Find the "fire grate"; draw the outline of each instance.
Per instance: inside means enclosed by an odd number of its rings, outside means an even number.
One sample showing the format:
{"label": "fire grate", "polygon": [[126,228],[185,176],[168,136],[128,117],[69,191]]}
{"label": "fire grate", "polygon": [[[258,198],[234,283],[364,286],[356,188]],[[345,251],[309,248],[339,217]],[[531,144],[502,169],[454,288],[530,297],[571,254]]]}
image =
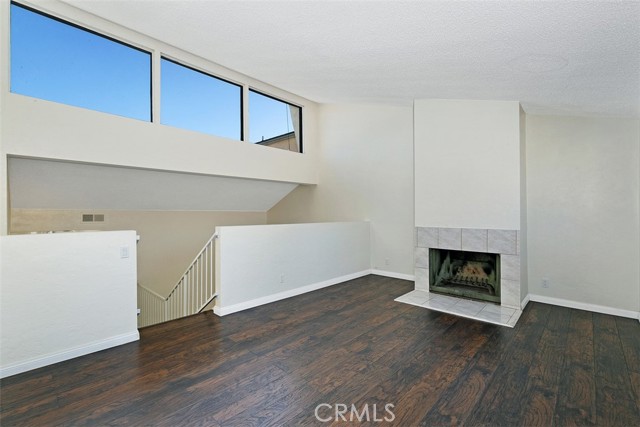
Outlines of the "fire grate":
{"label": "fire grate", "polygon": [[460,296],[492,302],[500,302],[499,255],[495,254],[435,249],[430,249],[430,291]]}

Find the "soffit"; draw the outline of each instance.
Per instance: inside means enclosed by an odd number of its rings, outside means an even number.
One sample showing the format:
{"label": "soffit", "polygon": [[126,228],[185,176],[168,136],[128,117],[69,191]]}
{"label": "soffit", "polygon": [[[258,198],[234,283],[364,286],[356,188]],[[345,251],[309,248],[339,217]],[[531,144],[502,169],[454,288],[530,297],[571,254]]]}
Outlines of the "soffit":
{"label": "soffit", "polygon": [[298,184],[246,179],[107,166],[11,157],[8,162],[11,207],[29,209],[99,209],[122,210],[188,210],[215,211],[267,211],[294,189]]}

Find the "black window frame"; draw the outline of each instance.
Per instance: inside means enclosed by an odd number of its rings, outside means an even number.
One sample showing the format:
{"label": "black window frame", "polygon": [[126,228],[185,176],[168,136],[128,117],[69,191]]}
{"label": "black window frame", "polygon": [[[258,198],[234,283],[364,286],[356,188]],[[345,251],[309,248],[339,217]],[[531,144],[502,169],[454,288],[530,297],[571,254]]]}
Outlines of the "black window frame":
{"label": "black window frame", "polygon": [[[148,122],[153,123],[154,121],[154,111],[153,106],[154,102],[153,85],[153,52],[131,44],[75,23],[42,11],[30,6],[11,0],[10,2],[10,6],[14,5],[30,12],[40,15],[44,17],[86,32],[105,39],[146,54],[149,56],[149,118]],[[113,114],[85,107],[77,106],[75,107],[102,112],[106,114]],[[11,91],[11,79],[14,77],[10,75],[9,82],[10,93],[16,93]],[[11,62],[11,50],[9,56]],[[12,46],[10,42],[10,50]],[[10,21],[10,28],[12,24]],[[148,120],[142,120],[146,122]]]}
{"label": "black window frame", "polygon": [[[244,143],[244,97],[243,95],[244,85],[240,84],[224,78],[214,75],[210,73],[197,68],[166,56],[160,54],[160,63],[165,60],[179,66],[181,66],[190,70],[201,74],[221,81],[238,87],[240,90],[239,96],[240,100],[239,106],[240,108],[240,141]],[[161,73],[160,78],[160,85],[162,85],[162,80],[163,78]],[[161,118],[162,116],[162,108],[160,108],[161,112]],[[162,93],[160,98],[162,101]]]}
{"label": "black window frame", "polygon": [[253,92],[268,98],[281,102],[290,106],[298,107],[299,111],[298,116],[300,132],[300,141],[299,154],[302,154],[304,152],[303,147],[303,113],[302,115],[303,110],[303,106],[296,104],[263,92],[260,90],[250,87],[248,87],[248,93]]}

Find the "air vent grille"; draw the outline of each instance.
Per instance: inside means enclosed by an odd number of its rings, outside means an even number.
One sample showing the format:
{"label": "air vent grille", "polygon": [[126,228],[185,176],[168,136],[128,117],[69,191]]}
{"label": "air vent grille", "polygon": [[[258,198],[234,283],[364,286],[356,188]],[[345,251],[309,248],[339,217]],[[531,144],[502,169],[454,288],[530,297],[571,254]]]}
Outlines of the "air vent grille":
{"label": "air vent grille", "polygon": [[82,214],[82,222],[104,222],[105,218],[105,214]]}

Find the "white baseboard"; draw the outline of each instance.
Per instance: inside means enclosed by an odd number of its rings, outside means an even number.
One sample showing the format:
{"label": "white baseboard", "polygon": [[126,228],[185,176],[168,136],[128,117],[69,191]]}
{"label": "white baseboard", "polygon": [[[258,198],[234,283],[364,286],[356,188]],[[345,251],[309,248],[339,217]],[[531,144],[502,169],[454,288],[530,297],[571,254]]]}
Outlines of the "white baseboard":
{"label": "white baseboard", "polygon": [[527,304],[528,304],[530,300],[530,296],[528,293],[522,301],[521,304],[521,310],[524,310]]}
{"label": "white baseboard", "polygon": [[580,302],[532,294],[528,294],[526,300],[528,297],[530,301],[539,302],[554,305],[583,310],[599,313],[634,319],[640,319],[640,312],[593,304]]}
{"label": "white baseboard", "polygon": [[139,340],[140,336],[138,330],[134,332],[120,335],[91,343],[52,354],[40,357],[23,362],[16,363],[5,367],[0,367],[0,378],[3,378],[46,366],[85,355],[120,345]]}
{"label": "white baseboard", "polygon": [[372,271],[371,269],[371,274],[379,275],[381,276],[400,279],[404,280],[413,281],[415,280],[415,276],[410,274],[406,274],[393,272],[382,270],[373,269]]}
{"label": "white baseboard", "polygon": [[216,304],[213,310],[216,315],[223,316],[256,307],[316,290],[365,276],[371,274],[372,270],[363,270],[363,271],[334,278],[324,281],[308,285],[278,293],[254,299],[225,307],[220,307]]}

